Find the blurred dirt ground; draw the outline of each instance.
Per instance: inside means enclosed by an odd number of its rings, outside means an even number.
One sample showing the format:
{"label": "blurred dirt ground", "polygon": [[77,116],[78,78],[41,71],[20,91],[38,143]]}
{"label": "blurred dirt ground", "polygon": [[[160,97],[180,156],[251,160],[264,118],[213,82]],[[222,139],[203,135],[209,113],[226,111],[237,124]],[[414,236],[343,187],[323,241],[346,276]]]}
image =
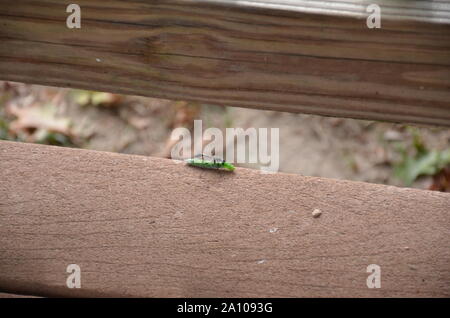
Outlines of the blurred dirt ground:
{"label": "blurred dirt ground", "polygon": [[[227,127],[280,128],[280,171],[305,175],[405,186],[444,191],[450,191],[450,170],[445,168],[450,157],[450,129],[433,127],[417,127],[387,123],[325,117],[248,109],[197,104],[180,101],[172,101],[132,96],[128,96],[8,82],[0,82],[0,139],[42,143],[132,154],[168,157],[173,143],[169,141],[172,130],[177,127],[193,128],[193,119],[203,119],[203,128],[216,127],[223,130]],[[251,168],[260,168],[256,165],[246,165]]]}

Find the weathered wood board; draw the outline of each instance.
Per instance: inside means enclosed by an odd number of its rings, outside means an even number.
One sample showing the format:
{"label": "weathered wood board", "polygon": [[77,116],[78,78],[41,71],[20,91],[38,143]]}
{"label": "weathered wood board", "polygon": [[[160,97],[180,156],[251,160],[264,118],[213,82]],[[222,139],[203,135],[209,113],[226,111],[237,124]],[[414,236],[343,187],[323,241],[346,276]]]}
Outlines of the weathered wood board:
{"label": "weathered wood board", "polygon": [[37,298],[36,296],[24,295],[13,294],[7,293],[0,293],[0,299],[3,298]]}
{"label": "weathered wood board", "polygon": [[[50,0],[0,1],[0,79],[30,83],[97,90],[216,104],[343,117],[450,126],[450,1],[278,1],[256,0],[251,1],[139,0],[77,0],[81,8],[81,29],[69,29],[66,25],[66,7],[72,1]],[[374,3],[381,6],[381,29],[369,29],[366,24],[367,6]]]}
{"label": "weathered wood board", "polygon": [[[0,141],[0,291],[45,296],[255,297],[450,297],[450,194],[396,187],[285,174],[262,174],[258,171],[239,168],[233,173],[197,169],[172,160]],[[366,268],[370,263],[381,266],[381,289],[368,289]],[[81,289],[66,288],[68,264],[78,264],[81,269]],[[323,212],[317,219],[312,216],[316,208]]]}

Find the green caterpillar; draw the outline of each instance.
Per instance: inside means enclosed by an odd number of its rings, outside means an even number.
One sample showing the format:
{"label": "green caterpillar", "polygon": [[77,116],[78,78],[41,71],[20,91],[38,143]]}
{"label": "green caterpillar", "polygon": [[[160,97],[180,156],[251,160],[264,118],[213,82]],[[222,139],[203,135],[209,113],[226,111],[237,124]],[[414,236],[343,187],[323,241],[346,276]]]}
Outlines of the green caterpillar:
{"label": "green caterpillar", "polygon": [[[222,159],[218,158],[216,158],[201,154],[194,157],[195,158],[187,159],[186,162],[187,164],[192,166],[209,169],[226,169],[230,171],[234,171],[235,169],[234,165],[231,164]],[[208,160],[204,159],[208,157]]]}

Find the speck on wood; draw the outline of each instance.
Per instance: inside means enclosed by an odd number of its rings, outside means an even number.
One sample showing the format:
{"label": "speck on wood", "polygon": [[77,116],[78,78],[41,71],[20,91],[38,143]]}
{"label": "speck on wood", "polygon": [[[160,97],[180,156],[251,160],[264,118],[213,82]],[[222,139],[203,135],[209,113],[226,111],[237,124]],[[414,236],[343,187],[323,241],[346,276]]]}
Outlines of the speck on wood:
{"label": "speck on wood", "polygon": [[320,209],[316,209],[312,212],[312,216],[315,218],[318,218],[322,213]]}

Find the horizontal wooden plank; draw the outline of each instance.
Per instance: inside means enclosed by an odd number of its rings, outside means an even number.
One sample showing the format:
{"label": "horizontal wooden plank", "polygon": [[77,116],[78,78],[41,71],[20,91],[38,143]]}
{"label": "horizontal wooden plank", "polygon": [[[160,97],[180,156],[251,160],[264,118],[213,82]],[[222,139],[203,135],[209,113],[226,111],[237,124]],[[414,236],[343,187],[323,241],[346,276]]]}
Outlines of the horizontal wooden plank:
{"label": "horizontal wooden plank", "polygon": [[78,0],[82,13],[81,29],[66,28],[66,6],[71,2],[56,0],[16,0],[13,5],[5,1],[0,2],[1,27],[0,32],[0,79],[66,87],[72,87],[173,99],[189,100],[216,104],[343,117],[450,126],[450,1],[369,1],[381,5],[382,19],[381,29],[367,29],[366,22],[368,1],[278,1],[256,0],[247,1],[143,0]]}
{"label": "horizontal wooden plank", "polygon": [[431,3],[427,1],[403,1],[379,0],[375,1],[365,0],[322,0],[318,1],[296,0],[248,0],[244,1],[236,0],[210,0],[210,2],[217,3],[224,5],[235,4],[242,6],[254,8],[262,8],[274,10],[297,11],[297,12],[319,14],[323,15],[344,16],[355,17],[367,19],[367,8],[369,5],[376,4],[382,8],[383,17],[392,20],[410,20],[427,22],[448,23],[450,19],[449,4],[449,0],[435,1]]}
{"label": "horizontal wooden plank", "polygon": [[7,293],[0,293],[0,298],[39,298],[36,296],[22,295]]}
{"label": "horizontal wooden plank", "polygon": [[[445,193],[285,174],[262,174],[258,171],[239,168],[233,173],[197,169],[172,160],[0,141],[0,291],[48,296],[269,297],[312,297],[316,296],[345,297],[390,297],[397,296],[450,297],[450,195]],[[381,289],[368,289],[366,268],[370,263],[381,266]],[[66,288],[68,264],[78,264],[81,270],[81,289]],[[323,213],[318,217],[313,217],[312,212],[318,209]]]}

